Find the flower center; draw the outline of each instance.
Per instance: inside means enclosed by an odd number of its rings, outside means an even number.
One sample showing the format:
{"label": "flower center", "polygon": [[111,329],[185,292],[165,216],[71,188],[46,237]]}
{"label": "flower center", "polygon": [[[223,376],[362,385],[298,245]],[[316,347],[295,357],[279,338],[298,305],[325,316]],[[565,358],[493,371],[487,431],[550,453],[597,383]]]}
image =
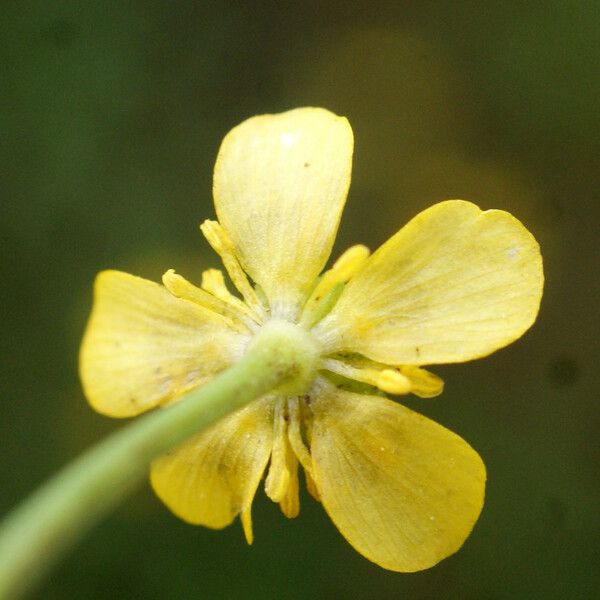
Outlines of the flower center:
{"label": "flower center", "polygon": [[272,319],[265,323],[256,334],[250,343],[249,348],[256,346],[263,348],[265,352],[271,353],[279,359],[274,361],[274,369],[279,364],[285,363],[291,365],[290,375],[276,391],[281,394],[287,396],[300,396],[307,393],[316,377],[320,354],[320,350],[313,336],[303,328],[298,325],[279,319]]}

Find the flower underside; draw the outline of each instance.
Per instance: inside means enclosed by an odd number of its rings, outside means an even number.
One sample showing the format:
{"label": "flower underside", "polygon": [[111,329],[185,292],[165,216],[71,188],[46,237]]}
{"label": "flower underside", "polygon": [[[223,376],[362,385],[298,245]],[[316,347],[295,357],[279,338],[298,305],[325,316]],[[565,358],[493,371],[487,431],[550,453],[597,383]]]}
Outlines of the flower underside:
{"label": "flower underside", "polygon": [[163,286],[116,271],[101,272],[96,282],[94,307],[82,346],[80,369],[86,395],[94,409],[113,416],[131,416],[174,401],[239,360],[271,328],[285,328],[306,365],[293,383],[251,403],[154,462],[150,474],[154,490],[173,512],[186,521],[220,529],[240,515],[248,543],[252,541],[251,504],[265,471],[265,491],[288,518],[299,512],[299,466],[303,466],[308,492],[321,503],[345,538],[369,560],[394,571],[426,569],[457,550],[468,536],[482,508],[486,470],[478,454],[459,436],[384,396],[412,394],[428,399],[441,393],[444,382],[423,366],[468,361],[488,354],[520,337],[534,323],[544,283],[538,243],[518,220],[502,210],[484,211],[463,200],[444,201],[420,213],[371,256],[364,245],[352,246],[324,273],[349,187],[353,141],[348,121],[322,109],[309,108],[251,118],[232,130],[223,141],[215,166],[214,193],[218,221],[205,221],[200,229],[219,256],[238,295],[230,293],[220,270],[205,270],[199,288],[171,270],[163,275]]}
{"label": "flower underside", "polygon": [[[313,379],[304,382],[304,388],[295,396],[284,395],[285,389],[270,400],[273,425],[273,445],[265,487],[266,494],[279,505],[283,513],[290,518],[299,515],[299,492],[298,469],[300,464],[304,469],[307,488],[315,499],[321,500],[314,480],[310,451],[310,444],[312,433],[311,390],[318,371],[323,378],[340,389],[370,394],[385,392],[398,395],[412,393],[425,398],[437,396],[443,391],[443,380],[417,366],[406,365],[394,366],[382,364],[355,353],[335,352],[323,355],[318,350]],[[226,233],[216,221],[205,221],[201,226],[201,230],[214,250],[219,254],[230,278],[234,283],[243,300],[228,291],[222,271],[213,269],[203,272],[200,290],[170,269],[163,277],[163,284],[175,297],[192,302],[225,318],[229,327],[244,335],[253,336],[267,323],[277,323],[278,319],[271,318],[271,309],[263,292],[255,289],[241,267]],[[332,266],[312,283],[310,294],[297,319],[297,326],[308,332],[332,310],[346,283],[361,269],[370,253],[366,246],[356,245],[347,250]],[[253,536],[249,510],[241,514],[247,542],[252,544]],[[154,478],[159,495],[161,462],[157,462]]]}

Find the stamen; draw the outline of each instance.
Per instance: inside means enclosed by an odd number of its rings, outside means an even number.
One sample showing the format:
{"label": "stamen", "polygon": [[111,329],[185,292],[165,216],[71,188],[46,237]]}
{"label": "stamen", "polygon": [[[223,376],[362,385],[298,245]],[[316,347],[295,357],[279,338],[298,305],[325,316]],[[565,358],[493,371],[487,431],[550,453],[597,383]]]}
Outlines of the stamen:
{"label": "stamen", "polygon": [[431,398],[437,396],[442,393],[444,386],[444,381],[436,375],[422,368],[415,366],[402,366],[398,368],[402,374],[409,378],[411,385],[410,391],[414,394],[422,398]]}
{"label": "stamen", "polygon": [[304,309],[300,322],[300,325],[306,329],[310,329],[315,325],[329,313],[339,298],[344,288],[344,283],[337,283],[311,310]]}
{"label": "stamen", "polygon": [[[327,312],[318,310],[319,304],[325,299],[331,300],[331,297],[327,298],[332,291],[337,287],[339,291],[337,297],[341,291],[342,286],[346,283],[362,268],[370,253],[368,248],[363,245],[356,245],[351,247],[343,253],[329,270],[324,273],[318,283],[313,290],[308,300],[305,305],[300,324],[305,327],[311,327],[322,318]],[[336,296],[331,303],[331,307],[337,299]]]}
{"label": "stamen", "polygon": [[301,415],[298,398],[290,398],[288,401],[289,418],[288,431],[288,436],[292,449],[300,462],[306,473],[312,475],[313,470],[312,459],[308,449],[304,443],[301,431]]}
{"label": "stamen", "polygon": [[258,318],[262,320],[265,315],[265,311],[264,307],[258,298],[240,264],[235,252],[233,244],[225,231],[217,221],[206,220],[200,225],[200,229],[211,246],[220,256],[231,280],[235,286],[242,295],[246,303],[256,314]]}
{"label": "stamen", "polygon": [[277,400],[274,409],[274,438],[269,469],[265,483],[265,492],[270,499],[279,504],[284,515],[290,518],[297,516],[299,509],[298,461],[289,443],[287,432],[288,426],[286,421],[288,417],[285,411],[284,400]]}
{"label": "stamen", "polygon": [[310,441],[310,420],[302,419],[302,410],[298,398],[292,398],[288,400],[288,408],[290,416],[290,420],[288,426],[288,435],[292,447],[304,470],[306,485],[308,491],[314,499],[320,502],[320,495],[314,479],[314,475],[312,459],[301,432],[301,423],[304,421],[307,436]]}
{"label": "stamen", "polygon": [[221,271],[217,269],[208,269],[202,273],[202,279],[201,286],[204,290],[222,300],[236,309],[243,313],[258,324],[262,323],[252,310],[248,306],[248,305],[237,297],[230,293],[226,286],[225,280]]}
{"label": "stamen", "polygon": [[285,454],[286,430],[286,423],[284,419],[283,412],[283,400],[277,400],[274,409],[274,423],[273,446],[271,456],[269,470],[265,482],[265,492],[270,499],[274,502],[280,502],[284,497],[289,481],[289,472],[286,466]]}
{"label": "stamen", "polygon": [[248,545],[252,545],[253,541],[253,532],[251,512],[251,507],[247,507],[249,508],[244,508],[241,512],[240,517],[245,537]]}
{"label": "stamen", "polygon": [[287,518],[295,518],[299,513],[300,508],[299,495],[298,462],[296,457],[289,447],[289,442],[288,444],[288,464],[290,476],[287,490],[285,495],[279,505],[282,512]]}
{"label": "stamen", "polygon": [[259,284],[255,284],[254,289],[257,296],[263,307],[267,307],[269,306],[269,302],[267,297],[264,291],[260,285]]}
{"label": "stamen", "polygon": [[395,369],[384,367],[381,369],[370,367],[356,367],[352,366],[347,363],[332,359],[323,359],[321,362],[321,368],[354,380],[372,385],[385,392],[397,395],[408,394],[411,390],[411,382],[409,378]]}
{"label": "stamen", "polygon": [[234,297],[227,288],[225,282],[222,272],[217,269],[209,269],[202,272],[201,287],[209,293],[223,300],[228,301]]}
{"label": "stamen", "polygon": [[175,273],[173,268],[164,273],[162,280],[164,285],[173,296],[186,300],[201,306],[221,316],[231,328],[243,333],[256,330],[256,325],[246,316],[233,307],[222,300],[195,286],[181,276]]}

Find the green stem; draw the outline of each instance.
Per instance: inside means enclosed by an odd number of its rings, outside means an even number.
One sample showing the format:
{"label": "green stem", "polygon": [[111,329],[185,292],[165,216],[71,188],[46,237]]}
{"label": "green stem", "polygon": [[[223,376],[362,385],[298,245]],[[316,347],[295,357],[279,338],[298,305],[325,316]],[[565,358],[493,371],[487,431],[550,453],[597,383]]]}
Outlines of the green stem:
{"label": "green stem", "polygon": [[77,540],[97,521],[112,508],[145,477],[151,461],[172,447],[208,427],[224,416],[283,384],[288,385],[305,375],[307,366],[301,343],[297,346],[294,333],[287,329],[264,327],[244,358],[211,381],[168,408],[155,411],[137,419],[89,450],[62,470],[7,516],[0,530],[0,600],[14,600],[24,595]]}

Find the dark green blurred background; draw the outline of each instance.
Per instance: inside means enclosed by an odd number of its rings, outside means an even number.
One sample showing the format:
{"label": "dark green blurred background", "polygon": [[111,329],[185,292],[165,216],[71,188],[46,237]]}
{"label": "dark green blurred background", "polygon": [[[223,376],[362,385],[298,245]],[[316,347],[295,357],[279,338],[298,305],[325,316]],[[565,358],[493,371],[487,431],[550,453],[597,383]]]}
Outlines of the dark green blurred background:
{"label": "dark green blurred background", "polygon": [[539,239],[544,254],[547,283],[539,321],[518,343],[482,361],[433,369],[446,380],[446,394],[432,401],[410,399],[405,402],[462,435],[482,454],[490,473],[483,515],[461,551],[430,571],[407,575],[385,572],[357,555],[335,530],[318,504],[304,496],[300,518],[288,522],[260,490],[255,503],[255,545],[247,548],[238,522],[221,533],[189,526],[172,517],[145,486],[79,544],[35,598],[229,599],[432,598],[485,599],[598,597],[600,542],[599,420],[598,231],[600,176],[600,5],[599,1],[354,3],[350,2],[138,2],[2,2],[0,33],[1,262],[2,304],[0,509],[5,512],[61,466],[121,424],[92,413],[82,396],[77,377],[77,351],[90,305],[94,273],[109,266],[156,279],[171,266],[197,282],[201,270],[218,263],[196,228],[204,218],[213,216],[211,185],[213,161],[223,134],[247,116],[305,105],[321,105],[349,117],[356,136],[354,178],[335,253],[357,241],[376,247],[418,211],[442,199],[460,197],[515,213]]}

